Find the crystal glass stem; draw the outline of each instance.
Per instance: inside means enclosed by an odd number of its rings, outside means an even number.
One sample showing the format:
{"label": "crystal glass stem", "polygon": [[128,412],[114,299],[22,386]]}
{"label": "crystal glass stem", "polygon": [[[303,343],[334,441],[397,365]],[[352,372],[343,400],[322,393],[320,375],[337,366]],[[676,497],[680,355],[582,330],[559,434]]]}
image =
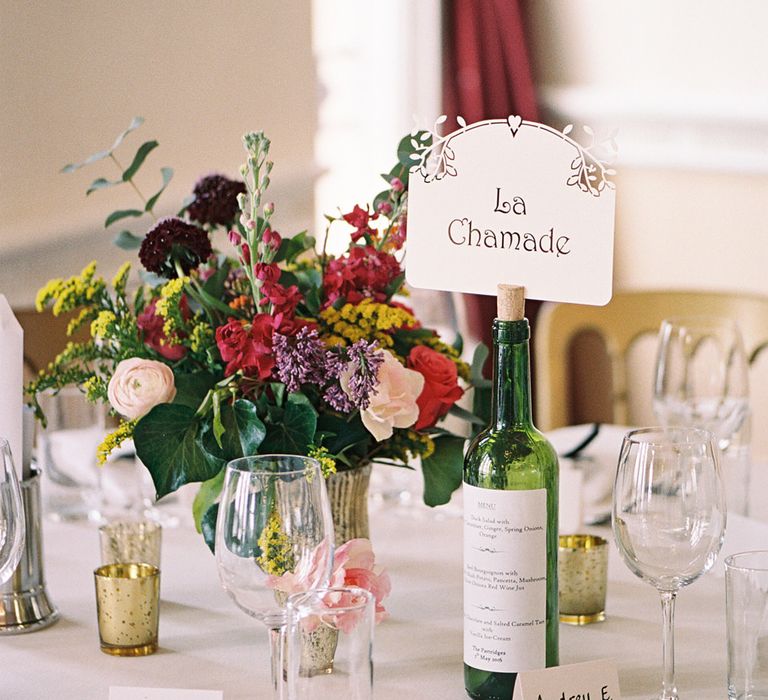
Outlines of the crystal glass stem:
{"label": "crystal glass stem", "polygon": [[674,678],[675,673],[674,662],[674,614],[676,591],[660,591],[663,622],[663,675],[661,700],[678,700],[678,694]]}
{"label": "crystal glass stem", "polygon": [[271,681],[273,693],[273,700],[283,700],[285,693],[285,684],[283,676],[283,667],[285,639],[285,624],[277,626],[269,626],[268,630],[270,642],[271,675]]}

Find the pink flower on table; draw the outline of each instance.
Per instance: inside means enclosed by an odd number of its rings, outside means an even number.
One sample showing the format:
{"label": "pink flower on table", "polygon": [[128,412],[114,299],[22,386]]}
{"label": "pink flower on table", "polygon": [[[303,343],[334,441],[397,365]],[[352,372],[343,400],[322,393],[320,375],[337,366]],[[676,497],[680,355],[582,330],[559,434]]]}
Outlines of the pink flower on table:
{"label": "pink flower on table", "polygon": [[[375,623],[384,620],[387,614],[382,601],[391,593],[391,584],[388,574],[383,570],[375,566],[375,557],[369,539],[358,538],[349,541],[337,548],[334,557],[333,571],[328,584],[328,588],[357,587],[367,590],[373,595],[375,602]],[[269,576],[267,587],[287,595],[307,591],[318,586],[327,565],[328,547],[322,543],[300,560],[294,572],[286,572],[279,576]],[[347,606],[355,601],[351,598],[335,592],[325,596],[324,603],[330,611]],[[350,612],[333,616],[334,624],[344,631],[350,631],[357,623],[357,617]]]}
{"label": "pink flower on table", "polygon": [[[418,372],[404,367],[390,351],[382,350],[384,360],[378,369],[376,385],[369,398],[369,406],[360,412],[363,424],[378,442],[390,438],[396,428],[409,428],[415,423],[419,415],[417,400],[424,387],[425,381],[424,376]],[[342,389],[349,395],[348,386],[349,376],[341,375],[340,380]]]}
{"label": "pink flower on table", "polygon": [[[387,614],[382,602],[391,592],[391,582],[386,571],[379,569],[375,566],[375,556],[369,539],[357,538],[348,541],[337,549],[334,559],[334,569],[329,586],[333,587],[346,586],[354,586],[362,588],[371,592],[375,599],[376,623],[384,620]],[[332,602],[329,607],[334,607]]]}

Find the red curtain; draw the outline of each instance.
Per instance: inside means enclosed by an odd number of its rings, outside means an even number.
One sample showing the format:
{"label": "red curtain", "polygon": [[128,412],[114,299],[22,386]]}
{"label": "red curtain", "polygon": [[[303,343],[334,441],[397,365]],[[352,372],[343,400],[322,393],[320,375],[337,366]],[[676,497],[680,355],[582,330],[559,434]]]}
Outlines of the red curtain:
{"label": "red curtain", "polygon": [[[446,0],[444,7],[445,30],[443,52],[443,107],[450,120],[461,114],[469,123],[491,118],[505,118],[510,115],[518,115],[527,120],[538,121],[538,109],[527,45],[521,5],[518,0]],[[491,342],[491,326],[496,310],[496,298],[491,296],[463,295],[471,335],[481,339],[490,347]],[[540,302],[530,301],[526,303],[526,317],[534,324]]]}

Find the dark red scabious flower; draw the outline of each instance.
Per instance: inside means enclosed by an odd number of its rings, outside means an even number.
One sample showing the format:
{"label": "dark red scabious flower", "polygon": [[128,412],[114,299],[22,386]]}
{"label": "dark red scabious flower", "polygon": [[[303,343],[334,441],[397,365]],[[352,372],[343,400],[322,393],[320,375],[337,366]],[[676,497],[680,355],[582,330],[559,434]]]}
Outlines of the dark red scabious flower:
{"label": "dark red scabious flower", "polygon": [[217,346],[222,358],[226,362],[225,375],[229,376],[241,370],[245,376],[253,377],[266,381],[271,375],[275,362],[273,350],[273,333],[277,319],[265,313],[255,315],[251,322],[230,318],[227,324],[218,327],[215,334]]}
{"label": "dark red scabious flower", "polygon": [[169,279],[177,278],[176,261],[185,275],[207,260],[212,254],[212,248],[207,232],[174,216],[160,221],[144,238],[139,251],[139,258],[146,270]]}
{"label": "dark red scabious flower", "polygon": [[193,190],[194,200],[187,206],[187,213],[191,219],[202,224],[231,226],[239,210],[237,199],[238,195],[247,191],[243,182],[231,180],[224,176],[217,174],[212,174],[204,177],[197,182]]}
{"label": "dark red scabious flower", "polygon": [[367,209],[363,209],[356,204],[352,212],[342,215],[342,218],[356,229],[351,235],[353,242],[356,242],[366,234],[375,235],[377,232],[370,227],[370,222],[378,218],[378,213],[370,214]]}
{"label": "dark red scabious flower", "polygon": [[[156,313],[156,306],[157,300],[152,300],[137,317],[137,324],[140,330],[143,342],[157,352],[163,357],[171,361],[178,361],[187,354],[187,348],[180,344],[172,344],[173,340],[178,340],[186,336],[179,335],[172,339],[167,336],[164,330],[164,319]],[[186,297],[182,295],[179,306],[183,318],[187,320],[192,316]]]}
{"label": "dark red scabious flower", "polygon": [[391,254],[377,250],[372,246],[355,246],[350,249],[347,255],[331,260],[328,264],[323,281],[323,292],[328,306],[341,297],[350,303],[357,304],[367,297],[379,302],[387,301],[387,289],[394,279],[402,273],[400,265]]}

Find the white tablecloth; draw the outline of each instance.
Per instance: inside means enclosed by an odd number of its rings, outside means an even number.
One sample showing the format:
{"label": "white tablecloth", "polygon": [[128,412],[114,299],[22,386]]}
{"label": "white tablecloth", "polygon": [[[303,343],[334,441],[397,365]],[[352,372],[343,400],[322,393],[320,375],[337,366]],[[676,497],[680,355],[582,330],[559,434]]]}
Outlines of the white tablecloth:
{"label": "white tablecloth", "polygon": [[[115,658],[99,651],[92,570],[98,565],[98,535],[94,526],[46,522],[44,530],[45,567],[50,598],[60,609],[63,619],[48,629],[25,635],[0,637],[0,699],[107,699],[110,685],[216,689],[223,690],[225,699],[268,698],[268,636],[261,626],[238,611],[219,586],[214,559],[199,536],[188,525],[163,531],[160,652],[144,658]],[[446,700],[464,698],[462,671],[462,525],[455,506],[442,515],[423,506],[372,506],[371,514],[371,534],[378,560],[389,570],[394,589],[386,604],[391,616],[377,628],[374,647],[376,699],[383,700],[413,697]],[[631,575],[613,548],[610,558],[607,621],[586,627],[560,626],[562,664],[607,657],[617,659],[623,700],[648,699],[660,688],[661,619],[657,592]],[[724,584],[719,561],[715,570],[679,593],[676,621],[677,682],[682,697],[705,700],[725,697],[725,661]],[[726,547],[730,551],[768,545],[768,525],[731,517]],[[598,531],[612,539],[606,528]]]}

